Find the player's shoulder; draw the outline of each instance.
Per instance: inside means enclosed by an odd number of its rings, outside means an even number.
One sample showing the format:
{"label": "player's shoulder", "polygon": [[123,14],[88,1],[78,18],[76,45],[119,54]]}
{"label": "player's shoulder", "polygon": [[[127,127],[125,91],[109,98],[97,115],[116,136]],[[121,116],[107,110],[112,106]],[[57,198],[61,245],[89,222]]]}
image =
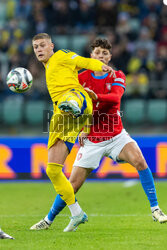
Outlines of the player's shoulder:
{"label": "player's shoulder", "polygon": [[117,71],[115,71],[116,78],[121,78],[126,79],[126,77],[124,73],[122,72],[124,71],[119,70]]}
{"label": "player's shoulder", "polygon": [[67,57],[71,57],[71,59],[75,59],[74,58],[79,56],[79,55],[72,51],[68,49],[61,49],[57,51],[57,52],[63,56]]}
{"label": "player's shoulder", "polygon": [[116,77],[114,79],[114,84],[113,82],[112,86],[116,85],[114,86],[122,86],[125,90],[126,86],[126,77],[124,73],[122,72],[124,71],[119,70],[117,71],[115,71],[115,75]]}
{"label": "player's shoulder", "polygon": [[56,51],[54,55],[58,57],[67,58],[65,57],[70,57],[71,56],[72,57],[74,55],[78,55],[76,53],[71,51],[67,49],[61,49],[57,51],[57,53]]}
{"label": "player's shoulder", "polygon": [[56,53],[63,54],[67,54],[72,52],[68,49],[61,49],[56,52]]}
{"label": "player's shoulder", "polygon": [[74,52],[71,51],[67,49],[61,49],[57,51],[56,51],[53,56],[59,63],[69,61],[70,58],[71,60],[76,58],[78,55]]}

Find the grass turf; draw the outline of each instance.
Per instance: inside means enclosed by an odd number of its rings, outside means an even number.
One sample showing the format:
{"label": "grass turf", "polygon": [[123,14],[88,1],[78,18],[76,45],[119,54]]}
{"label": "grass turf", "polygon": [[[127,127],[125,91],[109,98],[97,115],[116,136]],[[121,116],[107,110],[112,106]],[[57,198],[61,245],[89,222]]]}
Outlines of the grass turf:
{"label": "grass turf", "polygon": [[[85,183],[77,195],[78,201],[89,216],[89,222],[84,225],[80,225],[76,232],[68,233],[62,233],[68,223],[70,214],[68,208],[65,208],[48,230],[42,231],[29,231],[30,226],[37,222],[46,215],[55,197],[55,193],[51,183],[40,183],[24,182],[22,183],[0,183],[0,192],[1,196],[0,207],[0,224],[3,230],[15,237],[15,240],[0,240],[0,249],[9,250],[31,250],[56,249],[60,250],[103,249],[121,250],[156,249],[167,249],[167,224],[161,224],[152,220],[148,201],[141,187],[140,183],[127,187],[125,187],[123,182],[114,183],[112,182],[101,182]],[[166,196],[167,182],[158,182],[156,185],[160,207],[167,212],[167,201]]]}

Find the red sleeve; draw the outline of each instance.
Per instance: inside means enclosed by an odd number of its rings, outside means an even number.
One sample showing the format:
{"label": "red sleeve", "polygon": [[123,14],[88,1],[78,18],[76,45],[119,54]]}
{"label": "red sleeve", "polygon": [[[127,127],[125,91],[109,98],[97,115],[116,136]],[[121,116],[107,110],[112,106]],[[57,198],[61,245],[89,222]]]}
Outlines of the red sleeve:
{"label": "red sleeve", "polygon": [[120,102],[126,86],[126,78],[123,72],[121,71],[116,71],[116,76],[112,84],[111,91],[111,93],[105,94],[97,94],[98,99],[97,101],[107,102],[114,103],[118,103]]}
{"label": "red sleeve", "polygon": [[105,94],[97,94],[97,98],[98,97],[97,101],[107,102],[114,103],[120,103],[122,96],[124,92],[124,89],[122,87],[112,86],[111,90],[112,92],[113,93]]}

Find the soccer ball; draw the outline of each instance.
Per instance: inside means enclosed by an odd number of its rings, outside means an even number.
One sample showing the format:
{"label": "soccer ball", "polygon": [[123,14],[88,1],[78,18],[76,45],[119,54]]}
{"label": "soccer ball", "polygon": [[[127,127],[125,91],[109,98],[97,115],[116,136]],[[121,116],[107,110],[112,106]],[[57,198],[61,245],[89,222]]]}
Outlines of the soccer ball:
{"label": "soccer ball", "polygon": [[31,74],[27,69],[20,67],[19,67],[10,71],[7,76],[6,82],[10,90],[14,92],[21,93],[25,92],[31,88],[32,84],[33,78]]}

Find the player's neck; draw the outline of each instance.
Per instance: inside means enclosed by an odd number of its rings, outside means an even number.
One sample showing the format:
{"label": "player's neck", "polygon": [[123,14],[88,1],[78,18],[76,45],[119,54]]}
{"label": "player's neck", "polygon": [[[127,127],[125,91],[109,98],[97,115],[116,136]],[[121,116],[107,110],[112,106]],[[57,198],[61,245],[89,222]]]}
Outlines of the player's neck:
{"label": "player's neck", "polygon": [[97,76],[102,76],[106,74],[106,72],[104,72],[94,71],[94,75]]}
{"label": "player's neck", "polygon": [[52,51],[47,61],[46,62],[42,62],[42,63],[44,66],[45,67],[49,60],[52,56],[54,54],[54,50],[53,53]]}

